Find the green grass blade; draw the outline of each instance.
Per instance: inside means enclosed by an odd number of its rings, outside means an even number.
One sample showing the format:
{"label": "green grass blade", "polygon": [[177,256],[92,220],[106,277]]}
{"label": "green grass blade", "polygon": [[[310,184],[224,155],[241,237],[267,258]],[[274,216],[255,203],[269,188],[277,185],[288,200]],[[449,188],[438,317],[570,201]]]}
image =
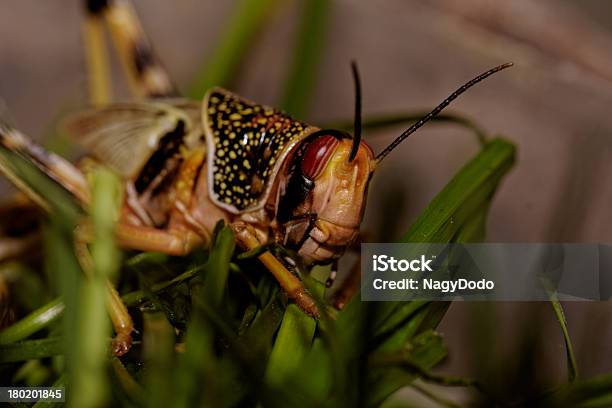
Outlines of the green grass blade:
{"label": "green grass blade", "polygon": [[[284,92],[281,102],[280,107],[298,118],[305,117],[316,83],[317,71],[324,47],[332,2],[328,0],[301,0],[302,10],[294,52],[288,77],[284,87]],[[349,65],[347,60],[346,69],[347,77],[349,74]]]}
{"label": "green grass blade", "polygon": [[515,153],[515,148],[513,144],[501,138],[497,138],[487,143],[480,153],[462,168],[436,197],[432,201],[421,215],[402,238],[402,242],[435,242],[442,243],[449,242],[470,217],[485,203],[491,199],[502,178],[510,169],[514,163]]}
{"label": "green grass blade", "polygon": [[106,279],[113,280],[117,274],[120,264],[120,252],[115,243],[115,226],[116,222],[119,217],[119,209],[122,203],[122,185],[118,178],[109,170],[100,167],[93,175],[93,187],[91,208],[90,212],[92,221],[94,226],[94,240],[91,246],[91,254],[96,276],[103,280]]}
{"label": "green grass blade", "polygon": [[564,385],[559,388],[546,393],[540,398],[532,402],[531,405],[546,406],[552,406],[588,408],[606,408],[612,406],[612,374],[606,373],[595,377],[584,380],[578,380]]}
{"label": "green grass blade", "polygon": [[201,99],[208,89],[214,86],[228,86],[235,76],[246,52],[257,36],[258,31],[263,28],[270,15],[275,8],[277,0],[240,0],[228,22],[225,24],[221,39],[212,54],[208,56],[202,70],[197,74],[193,84],[188,88],[187,96],[197,99]]}
{"label": "green grass blade", "polygon": [[74,366],[74,376],[71,381],[70,405],[80,407],[95,407],[105,405],[110,395],[110,385],[106,374],[107,366],[107,356],[109,351],[110,321],[106,310],[107,300],[107,280],[115,275],[119,266],[119,257],[114,240],[114,230],[121,201],[119,180],[108,170],[101,168],[93,172],[93,188],[91,212],[95,238],[91,245],[91,257],[93,270],[89,271],[80,288],[80,302],[78,311],[77,330],[78,335],[75,356],[78,363]]}
{"label": "green grass blade", "polygon": [[78,329],[78,314],[81,292],[82,271],[74,254],[72,236],[72,227],[69,228],[57,218],[52,218],[50,225],[44,230],[45,236],[44,242],[47,255],[46,262],[47,275],[57,277],[60,282],[61,297],[65,305],[62,329],[63,334],[62,351],[64,356],[66,380],[68,387],[76,374],[79,363],[76,350],[79,346],[80,340]]}
{"label": "green grass blade", "polygon": [[[198,275],[204,267],[195,267],[167,281],[155,283],[151,285],[150,290],[154,293],[160,292],[173,286],[191,279]],[[125,305],[129,307],[136,305],[147,298],[146,290],[139,290],[122,295],[122,299]]]}
{"label": "green grass blade", "polygon": [[[445,243],[457,240],[463,234],[468,234],[471,240],[482,237],[486,212],[484,212],[502,178],[514,164],[515,146],[503,139],[494,139],[485,146],[479,154],[462,168],[455,176],[433,200],[401,239],[404,242],[424,242]],[[409,317],[420,304],[411,305],[404,302],[386,302],[378,307],[379,331],[384,332],[385,328],[392,327]],[[461,232],[464,227],[475,230]],[[400,332],[393,335],[400,338]],[[406,327],[407,332],[412,330]]]}
{"label": "green grass blade", "polygon": [[[495,139],[485,145],[481,152],[461,169],[455,176],[433,200],[402,238],[403,242],[432,242],[437,243],[474,241],[484,238],[486,216],[489,203],[502,178],[513,165],[515,149],[512,144],[502,139]],[[448,306],[448,302],[434,302],[416,301],[414,302],[385,302],[377,304],[370,313],[374,313],[375,322],[373,335],[382,337],[374,342],[379,352],[392,352],[410,343],[415,336],[437,326]],[[373,405],[381,402],[402,386],[408,384],[413,378],[407,376],[403,382],[397,378],[403,378],[394,372],[386,372],[377,378],[368,390],[376,397],[370,400]],[[347,308],[359,308],[358,302],[352,302]],[[346,320],[339,318],[339,324],[347,325]]]}
{"label": "green grass blade", "polygon": [[28,360],[48,357],[62,354],[63,350],[63,339],[60,337],[55,337],[37,340],[30,340],[8,344],[0,346],[0,363],[3,363]]}
{"label": "green grass blade", "polygon": [[259,354],[268,355],[272,346],[273,338],[282,321],[284,314],[283,306],[278,299],[281,296],[277,296],[271,301],[259,312],[254,320],[243,332],[237,341],[241,345],[250,349]]}
{"label": "green grass blade", "polygon": [[569,333],[565,316],[562,305],[558,298],[557,293],[550,286],[545,283],[545,286],[550,302],[560,326],[563,336],[566,348],[566,352],[568,375],[568,381],[571,382],[575,381],[578,377],[578,369],[572,343]]}
{"label": "green grass blade", "polygon": [[159,312],[144,313],[144,360],[147,367],[146,377],[147,401],[146,406],[153,408],[170,406],[173,398],[172,382],[168,381],[166,377],[167,373],[172,371],[174,364],[174,349],[175,337],[173,329],[163,313]]}
{"label": "green grass blade", "polygon": [[144,395],[144,391],[140,384],[136,381],[126,368],[118,357],[112,356],[110,361],[115,378],[115,382],[118,383],[122,390],[129,399],[131,401],[141,403],[145,400]]}
{"label": "green grass blade", "polygon": [[212,307],[219,307],[224,294],[229,272],[229,267],[235,248],[235,242],[233,233],[229,227],[224,227],[216,236],[214,249],[210,254],[209,258],[205,267],[205,283],[204,287],[207,301]]}
{"label": "green grass blade", "polygon": [[1,331],[0,332],[0,344],[6,344],[22,340],[53,323],[61,316],[64,310],[64,305],[61,299],[57,298],[36,310],[31,313],[12,325]]}
{"label": "green grass blade", "polygon": [[[50,408],[57,407],[57,403],[42,401],[38,401],[31,407],[34,408]],[[65,386],[65,376],[61,375],[53,384],[52,386],[55,387],[61,387]]]}
{"label": "green grass blade", "polygon": [[[403,349],[391,354],[377,355],[371,355],[369,373],[371,380],[367,385],[368,389],[366,406],[379,406],[386,398],[399,389],[410,384],[417,378],[422,375],[423,371],[427,371],[444,359],[447,354],[447,350],[442,341],[441,337],[433,331],[428,331],[422,333],[406,344]],[[389,366],[382,368],[375,368],[377,364]]]}
{"label": "green grass blade", "polygon": [[173,406],[180,407],[192,406],[197,403],[212,406],[221,406],[223,399],[223,382],[225,378],[219,375],[223,362],[216,356],[214,348],[215,332],[208,319],[207,308],[214,309],[219,307],[226,291],[227,280],[229,273],[230,262],[235,246],[234,236],[230,228],[218,226],[214,237],[208,260],[201,273],[201,280],[192,285],[192,314],[185,340],[185,351],[179,358],[177,370],[177,374],[174,379],[174,385],[176,392]]}
{"label": "green grass blade", "polygon": [[311,348],[312,341],[316,326],[316,321],[312,318],[304,314],[294,303],[287,307],[270,356],[266,372],[266,379],[273,386],[280,386],[294,373],[298,371],[301,364]]}
{"label": "green grass blade", "polygon": [[[56,298],[32,312],[17,322],[0,332],[0,344],[6,344],[22,340],[56,322],[63,314],[65,310],[65,306],[60,298]],[[199,273],[202,267],[197,267],[189,270],[167,281],[156,283],[151,286],[151,291],[155,292],[159,292],[185,281],[193,278]],[[139,290],[122,295],[122,300],[127,307],[134,306],[146,299],[147,296],[144,290]]]}

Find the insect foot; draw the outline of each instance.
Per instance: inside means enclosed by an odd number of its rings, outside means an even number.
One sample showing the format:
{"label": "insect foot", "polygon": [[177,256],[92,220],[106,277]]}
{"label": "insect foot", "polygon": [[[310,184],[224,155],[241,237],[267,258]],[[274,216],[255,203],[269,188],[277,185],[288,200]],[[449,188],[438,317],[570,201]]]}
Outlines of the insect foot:
{"label": "insect foot", "polygon": [[112,342],[112,351],[115,356],[119,357],[127,353],[131,347],[132,343],[132,339],[130,333],[118,333]]}
{"label": "insect foot", "polygon": [[317,306],[315,302],[305,289],[303,288],[299,291],[297,293],[289,294],[288,295],[305,313],[316,319],[320,318],[320,313]]}

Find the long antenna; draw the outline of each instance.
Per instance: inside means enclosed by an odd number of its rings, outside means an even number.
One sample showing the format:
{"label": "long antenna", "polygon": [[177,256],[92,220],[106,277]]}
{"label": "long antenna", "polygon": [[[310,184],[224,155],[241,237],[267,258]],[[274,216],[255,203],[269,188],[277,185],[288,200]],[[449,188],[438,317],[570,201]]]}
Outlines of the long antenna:
{"label": "long antenna", "polygon": [[438,114],[454,100],[474,85],[492,75],[500,71],[513,66],[513,62],[509,62],[491,69],[477,76],[460,87],[429,113],[412,125],[407,129],[381,152],[377,155],[376,160],[378,164],[395,148],[404,140],[422,126]]}
{"label": "long antenna", "polygon": [[348,161],[351,162],[353,161],[358,151],[361,139],[361,130],[362,126],[361,119],[361,89],[360,78],[356,62],[352,60],[351,64],[351,68],[353,76],[355,92],[355,100],[354,123],[353,142],[350,154],[349,155]]}

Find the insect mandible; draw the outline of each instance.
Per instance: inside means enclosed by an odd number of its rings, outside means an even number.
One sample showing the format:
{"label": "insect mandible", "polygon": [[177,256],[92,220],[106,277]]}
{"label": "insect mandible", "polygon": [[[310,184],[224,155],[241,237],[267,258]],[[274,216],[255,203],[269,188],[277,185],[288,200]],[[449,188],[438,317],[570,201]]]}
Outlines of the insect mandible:
{"label": "insect mandible", "polygon": [[[158,251],[173,255],[185,255],[198,246],[207,245],[217,222],[222,219],[231,226],[238,244],[245,250],[254,250],[272,242],[294,251],[305,265],[333,263],[357,237],[365,208],[369,183],[376,169],[389,153],[411,134],[439,113],[467,89],[491,75],[512,65],[507,63],[488,70],[460,87],[428,114],[411,126],[377,155],[361,137],[361,90],[356,65],[352,64],[356,95],[354,133],[318,128],[292,118],[282,111],[247,100],[221,88],[212,88],[200,102],[177,97],[171,82],[154,53],[129,3],[121,0],[90,0],[86,2],[89,43],[96,48],[96,26],[107,24],[134,90],[147,99],[133,102],[105,104],[73,115],[66,122],[67,131],[90,155],[89,165],[106,165],[121,176],[124,188],[124,201],[116,229],[117,242],[122,248],[146,251]],[[84,204],[89,201],[89,189],[82,169],[43,149],[15,129],[2,124],[0,128],[0,145],[29,159]],[[318,316],[320,312],[299,278],[290,271],[291,265],[265,249],[257,257],[273,275],[289,298],[308,314]],[[127,352],[131,343],[132,321],[113,290],[109,294],[115,307],[110,308],[116,332],[115,353],[119,355]],[[90,75],[100,74],[100,63],[93,48],[90,52]],[[0,163],[0,168],[20,187],[24,187],[11,173],[10,168]],[[44,205],[44,199],[25,188],[34,200]]]}

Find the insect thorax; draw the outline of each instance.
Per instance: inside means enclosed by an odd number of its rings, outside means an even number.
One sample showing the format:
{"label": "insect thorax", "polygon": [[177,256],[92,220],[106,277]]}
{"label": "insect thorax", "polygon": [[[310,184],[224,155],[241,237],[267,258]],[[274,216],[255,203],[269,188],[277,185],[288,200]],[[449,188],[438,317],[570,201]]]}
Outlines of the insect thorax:
{"label": "insect thorax", "polygon": [[227,91],[217,88],[210,91],[203,103],[203,124],[208,146],[208,163],[210,196],[217,204],[231,212],[237,213],[261,207],[267,198],[271,185],[288,153],[301,140],[317,129],[304,123],[293,119],[283,112],[270,107],[259,105],[239,97]]}

